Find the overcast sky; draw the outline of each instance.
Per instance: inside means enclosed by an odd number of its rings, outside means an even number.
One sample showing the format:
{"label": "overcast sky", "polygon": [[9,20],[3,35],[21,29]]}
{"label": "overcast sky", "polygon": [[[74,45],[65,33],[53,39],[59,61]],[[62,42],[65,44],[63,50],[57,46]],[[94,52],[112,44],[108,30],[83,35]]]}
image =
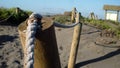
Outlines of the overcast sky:
{"label": "overcast sky", "polygon": [[71,11],[73,7],[76,7],[79,12],[81,12],[82,15],[86,17],[88,16],[90,12],[94,12],[97,16],[98,15],[99,18],[104,18],[104,12],[103,7],[105,4],[112,5],[120,5],[120,0],[0,0],[0,7],[5,7],[9,8],[14,7],[20,7],[21,9],[28,10],[35,12],[44,13],[42,12],[57,13],[63,13],[65,11]]}

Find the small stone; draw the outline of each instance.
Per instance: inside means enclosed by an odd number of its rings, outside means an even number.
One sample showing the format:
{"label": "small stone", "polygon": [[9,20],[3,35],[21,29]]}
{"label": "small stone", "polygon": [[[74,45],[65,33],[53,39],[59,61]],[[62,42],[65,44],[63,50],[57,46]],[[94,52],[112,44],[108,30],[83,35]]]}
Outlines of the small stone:
{"label": "small stone", "polygon": [[58,47],[61,49],[59,50],[63,50],[63,47],[62,46]]}
{"label": "small stone", "polygon": [[17,60],[16,60],[12,63],[16,63],[19,64],[21,63]]}
{"label": "small stone", "polygon": [[0,59],[3,59],[3,56],[0,55]]}
{"label": "small stone", "polygon": [[6,62],[2,62],[0,68],[7,68],[7,66]]}

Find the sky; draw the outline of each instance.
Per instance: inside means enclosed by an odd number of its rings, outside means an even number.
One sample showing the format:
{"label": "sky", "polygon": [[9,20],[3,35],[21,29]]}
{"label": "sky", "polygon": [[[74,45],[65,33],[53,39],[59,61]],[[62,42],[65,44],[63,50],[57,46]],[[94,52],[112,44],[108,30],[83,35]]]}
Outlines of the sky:
{"label": "sky", "polygon": [[47,13],[45,12],[50,13],[56,13],[54,14],[59,13],[64,13],[66,11],[70,11],[74,8],[72,7],[76,7],[76,8],[80,13],[81,11],[82,16],[86,17],[89,16],[90,13],[93,12],[99,17],[97,18],[104,18],[104,12],[103,7],[105,4],[110,5],[116,5],[120,6],[120,0],[0,0],[0,7],[12,8],[13,7],[20,7],[21,9],[28,10],[42,14],[43,13]]}

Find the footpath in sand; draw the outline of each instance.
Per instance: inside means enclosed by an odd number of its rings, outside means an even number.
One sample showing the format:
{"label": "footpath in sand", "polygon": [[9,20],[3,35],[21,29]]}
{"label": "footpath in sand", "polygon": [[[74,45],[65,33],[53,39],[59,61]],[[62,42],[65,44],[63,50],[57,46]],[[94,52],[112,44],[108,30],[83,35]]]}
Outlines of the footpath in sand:
{"label": "footpath in sand", "polygon": [[[80,42],[78,50],[77,58],[75,68],[120,68],[120,50],[118,45],[120,44],[120,41],[115,39],[112,39],[116,41],[116,44],[111,47],[109,47],[110,46],[111,45],[107,45],[105,46],[109,46],[107,47],[103,46],[96,45],[95,42],[98,42],[99,40],[104,38],[109,40],[110,41],[111,38],[100,37],[100,30],[92,27],[91,26],[83,25],[81,39],[80,37]],[[72,38],[73,34],[73,28],[67,29],[61,29],[61,32],[59,28],[56,28],[57,41],[60,54],[62,68],[65,68],[68,63],[68,59],[70,51]]]}
{"label": "footpath in sand", "polygon": [[[102,38],[99,34],[100,34],[100,31],[98,29],[85,25],[83,25],[81,38],[80,39],[80,43],[79,45],[77,58],[76,63],[76,68],[120,68],[120,51],[119,47],[108,47],[100,46],[95,44],[96,41]],[[0,68],[23,68],[23,56],[22,47],[19,39],[19,35],[18,32],[17,27],[9,26],[4,26],[0,25]],[[73,32],[73,28],[65,29],[59,28],[55,28],[57,41],[59,52],[61,63],[62,68],[65,68],[67,66],[68,62],[68,61],[70,50],[72,40]],[[118,42],[115,44],[119,44],[120,43],[119,40],[115,40]],[[110,46],[109,44],[108,46]]]}

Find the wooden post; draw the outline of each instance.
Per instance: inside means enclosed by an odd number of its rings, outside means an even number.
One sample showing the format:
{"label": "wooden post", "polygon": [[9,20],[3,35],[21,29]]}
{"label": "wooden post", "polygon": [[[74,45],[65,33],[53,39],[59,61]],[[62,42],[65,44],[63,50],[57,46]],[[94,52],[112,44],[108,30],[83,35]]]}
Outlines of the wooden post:
{"label": "wooden post", "polygon": [[117,11],[117,23],[119,20],[119,11]]}
{"label": "wooden post", "polygon": [[[72,43],[71,48],[69,60],[68,64],[68,68],[74,68],[74,67],[76,60],[76,59],[78,48],[79,43],[80,39],[81,32],[82,28],[82,23],[79,24],[74,27],[74,31]],[[76,22],[80,22],[80,13],[77,13],[76,20]]]}
{"label": "wooden post", "polygon": [[19,14],[20,10],[20,8],[18,7],[16,7],[16,14]]}
{"label": "wooden post", "polygon": [[107,18],[107,10],[105,10],[105,21]]}
{"label": "wooden post", "polygon": [[75,18],[76,12],[76,8],[74,7],[71,14],[71,22],[74,23],[75,23]]}
{"label": "wooden post", "polygon": [[[44,24],[43,22],[42,27],[43,25],[42,30],[38,29],[36,34],[35,37],[36,38],[35,41],[34,56],[34,68],[61,68],[60,63],[60,61],[58,51],[56,40],[54,27],[52,21],[51,22],[48,18],[48,20],[44,20]],[[23,49],[25,52],[24,48],[25,50],[25,33],[23,32],[26,28],[27,27],[26,22],[22,23],[21,23],[18,28],[19,33],[21,42],[22,44]]]}

